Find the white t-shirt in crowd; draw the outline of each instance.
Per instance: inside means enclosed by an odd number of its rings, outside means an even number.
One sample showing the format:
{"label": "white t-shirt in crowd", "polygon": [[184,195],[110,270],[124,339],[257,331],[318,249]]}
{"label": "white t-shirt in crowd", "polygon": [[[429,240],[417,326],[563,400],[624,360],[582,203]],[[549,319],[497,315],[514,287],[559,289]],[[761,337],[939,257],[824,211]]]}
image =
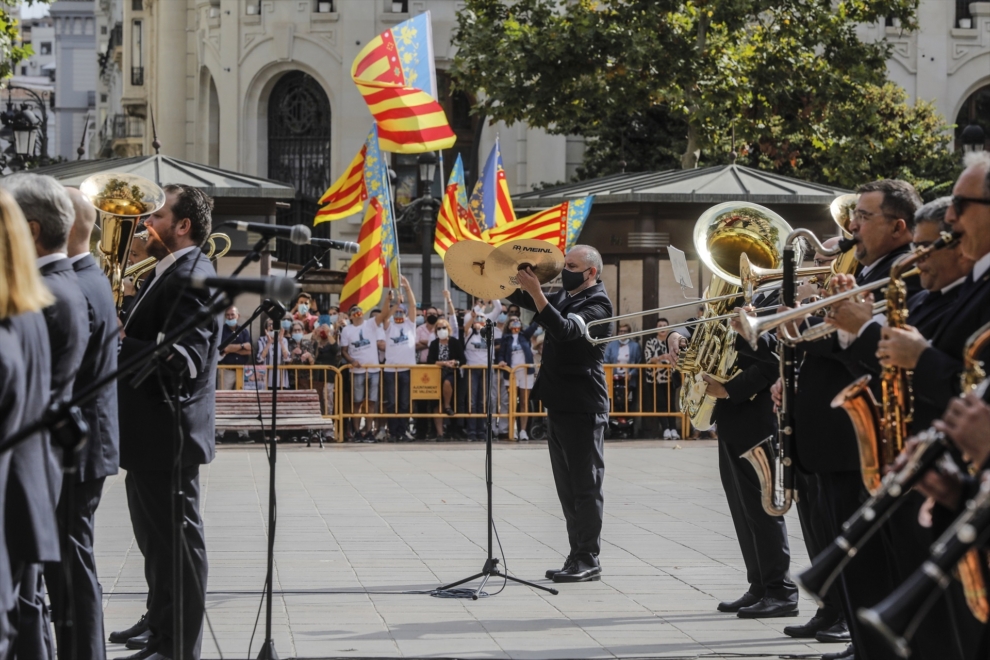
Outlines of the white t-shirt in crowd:
{"label": "white t-shirt in crowd", "polygon": [[[339,344],[347,348],[351,359],[356,360],[363,365],[379,364],[377,341],[384,339],[384,334],[379,326],[373,321],[366,320],[359,325],[348,325],[341,330]],[[352,373],[360,374],[369,371],[379,371],[375,369],[352,368]]]}
{"label": "white t-shirt in crowd", "polygon": [[[467,365],[487,365],[487,343],[480,333],[470,334],[474,331],[469,328],[465,346],[465,357]],[[500,339],[501,333],[495,327],[495,340]]]}
{"label": "white t-shirt in crowd", "polygon": [[[409,365],[416,364],[416,324],[407,318],[402,324],[397,324],[394,319],[390,320],[387,329],[383,329],[385,340],[385,365]],[[391,368],[385,368],[385,372],[408,371],[408,368],[397,369]]]}

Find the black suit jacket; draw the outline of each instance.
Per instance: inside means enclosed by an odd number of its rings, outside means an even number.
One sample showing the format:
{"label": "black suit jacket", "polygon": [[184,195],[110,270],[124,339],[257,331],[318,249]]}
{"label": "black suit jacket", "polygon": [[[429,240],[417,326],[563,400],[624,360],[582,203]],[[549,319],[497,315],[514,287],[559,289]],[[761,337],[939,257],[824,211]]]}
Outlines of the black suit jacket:
{"label": "black suit jacket", "polygon": [[43,310],[50,340],[52,367],[52,387],[55,400],[72,397],[73,385],[83,358],[88,339],[88,313],[86,301],[71,263],[65,258],[47,264],[40,269],[44,282],[56,299],[54,303]]}
{"label": "black suit jacket", "polygon": [[[195,314],[209,300],[210,292],[185,287],[181,280],[194,274],[214,278],[215,272],[208,258],[196,249],[182,255],[159,277],[152,276],[145,282],[128,318],[119,358],[121,364],[144,348],[157,342],[158,334],[173,329]],[[138,388],[132,388],[129,377],[118,382],[118,394],[120,429],[120,466],[128,470],[169,470],[172,463],[174,417],[157,374],[153,374]],[[181,423],[184,435],[182,465],[187,466],[209,463],[215,455],[215,380],[218,357],[219,323],[214,317],[210,323],[197,329],[178,344],[187,351],[195,367],[195,377],[186,376],[186,386],[181,397]],[[162,378],[167,384],[171,377],[163,372]],[[177,352],[170,359],[184,359]]]}
{"label": "black suit jacket", "polygon": [[[119,337],[115,305],[109,281],[92,256],[87,254],[72,264],[87,305],[89,324],[89,339],[76,381],[77,392],[117,369]],[[96,479],[117,473],[119,464],[119,444],[117,388],[112,382],[101,391],[97,397],[83,407],[82,411],[89,426],[90,435],[87,443],[77,456],[77,482]]]}
{"label": "black suit jacket", "polygon": [[769,436],[776,432],[776,427],[770,388],[779,376],[779,363],[776,353],[776,338],[768,333],[760,336],[757,350],[753,351],[742,337],[736,336],[735,349],[737,353],[736,366],[741,371],[723,385],[730,396],[716,401],[712,419],[717,423],[719,440],[726,443],[733,455],[739,456]]}
{"label": "black suit jacket", "polygon": [[[821,340],[799,344],[800,366],[795,404],[795,450],[799,464],[803,470],[813,473],[826,473],[861,470],[859,454],[854,432],[847,414],[841,409],[832,409],[831,404],[834,397],[854,380],[877,365],[874,344],[872,357],[866,344],[857,345],[862,337],[853,342],[847,349],[841,349],[837,332]],[[857,284],[864,285],[888,277],[892,265],[911,250],[906,244],[877,261],[869,273],[857,275]],[[905,278],[909,296],[913,295],[921,288],[918,277]],[[879,396],[879,379],[874,376],[871,383],[875,396]],[[820,318],[810,320],[809,325],[821,322]]]}
{"label": "black suit jacket", "polygon": [[[60,555],[55,506],[59,496],[61,470],[47,432],[42,432],[16,446],[11,452],[10,475],[6,487],[5,526],[8,548],[11,560],[15,565],[20,562],[34,563],[60,560]],[[42,313],[26,313],[8,320],[18,339],[25,372],[23,422],[28,423],[41,418],[51,398],[51,352],[46,323]]]}
{"label": "black suit jacket", "polygon": [[[567,317],[570,313],[579,315],[585,322],[612,317],[612,306],[603,283],[599,282],[570,297],[563,289],[548,296],[549,304],[533,318],[545,329],[542,361],[531,396],[542,402],[545,408],[551,412],[594,413],[609,413],[608,390],[606,386],[603,363],[605,348],[603,344],[593,345],[586,340],[575,322]],[[508,297],[510,301],[532,311],[538,311],[530,295],[520,290]],[[602,324],[592,329],[592,337],[601,338],[611,336],[611,324]]]}
{"label": "black suit jacket", "polygon": [[[5,440],[23,424],[24,395],[26,374],[19,341],[7,318],[0,322],[0,440]],[[10,559],[7,548],[5,523],[6,517],[6,492],[10,474],[11,452],[2,452],[0,456],[0,533],[0,608],[8,612],[14,607],[16,600],[14,595]]]}
{"label": "black suit jacket", "polygon": [[[955,302],[943,315],[931,338],[931,347],[923,352],[915,369],[912,383],[916,403],[937,410],[939,416],[944,411],[952,397],[960,393],[959,376],[963,367],[962,359],[965,342],[971,334],[990,321],[990,269],[975,281],[966,281],[960,289]],[[985,352],[980,358],[987,360]]]}
{"label": "black suit jacket", "polygon": [[[462,364],[466,364],[466,360],[464,352],[463,344],[459,338],[455,337],[448,337],[448,360],[455,360]],[[428,348],[428,352],[426,364],[435,364],[439,359],[439,349],[440,343],[439,339],[434,339]]]}

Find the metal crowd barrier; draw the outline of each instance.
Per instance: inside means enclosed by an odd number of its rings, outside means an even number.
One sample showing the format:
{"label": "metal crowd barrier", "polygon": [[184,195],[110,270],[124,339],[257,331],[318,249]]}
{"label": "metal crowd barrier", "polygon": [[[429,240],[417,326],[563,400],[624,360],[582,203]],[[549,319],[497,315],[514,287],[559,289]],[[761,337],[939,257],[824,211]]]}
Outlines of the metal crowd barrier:
{"label": "metal crowd barrier", "polygon": [[[539,421],[547,415],[541,404],[529,403],[529,378],[524,367],[494,367],[493,392],[484,397],[484,365],[463,365],[457,369],[458,376],[450,378],[452,370],[435,365],[363,365],[360,369],[369,369],[377,376],[355,373],[352,365],[337,367],[318,365],[279,365],[281,388],[292,390],[317,390],[320,396],[323,416],[334,420],[334,439],[340,443],[355,418],[368,420],[410,419],[482,419],[487,417],[488,406],[493,406],[492,414],[500,434],[505,433],[510,441],[518,440],[517,423],[536,439],[542,439],[546,427]],[[690,430],[689,419],[677,410],[677,392],[674,386],[675,371],[670,365],[639,364],[635,365],[604,365],[612,418],[674,418],[682,437],[688,437]],[[217,389],[271,389],[273,376],[265,365],[218,365]],[[404,370],[409,374],[408,400],[400,395],[400,377],[386,378],[385,368]],[[449,382],[450,402],[455,414],[448,415],[444,409],[444,381]],[[377,396],[376,401],[370,396],[373,386]],[[664,373],[667,382],[656,383]],[[409,402],[408,408],[402,409],[403,399]],[[390,391],[386,391],[386,381],[391,380]]]}

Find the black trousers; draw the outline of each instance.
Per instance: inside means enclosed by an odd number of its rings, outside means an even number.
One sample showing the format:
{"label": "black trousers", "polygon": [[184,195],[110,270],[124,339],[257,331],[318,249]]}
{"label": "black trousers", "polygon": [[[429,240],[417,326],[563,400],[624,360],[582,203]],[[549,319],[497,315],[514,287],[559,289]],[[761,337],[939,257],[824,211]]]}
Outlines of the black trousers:
{"label": "black trousers", "polygon": [[[830,544],[834,537],[828,531],[832,528],[825,520],[827,514],[820,500],[818,479],[816,475],[795,469],[795,482],[798,492],[796,506],[806,547],[812,562]],[[820,607],[816,615],[828,620],[837,620],[845,617],[838,589],[832,589],[824,596],[824,606]]]}
{"label": "black trousers", "polygon": [[[857,609],[876,605],[897,586],[896,573],[883,533],[878,533],[863,545],[841,574],[841,582],[831,589],[839,589],[846,618],[856,651],[857,660],[893,659],[898,657],[874,632],[860,623],[856,615]],[[827,513],[829,532],[833,539],[841,533],[841,526],[860,506],[869,497],[858,471],[819,473],[820,501]]]}
{"label": "black trousers", "polygon": [[600,552],[600,540],[603,517],[603,501],[604,457],[603,452],[604,432],[608,422],[608,413],[567,413],[548,411],[547,416],[548,447],[555,484],[566,522],[570,557],[582,554],[597,557]]}
{"label": "black trousers", "polygon": [[[93,548],[94,542],[95,512],[101,500],[105,477],[83,482],[64,480],[62,494],[58,507],[58,520],[60,532],[65,535],[67,499],[72,499],[72,508],[68,515],[68,544],[62,547],[62,563],[49,563],[45,565],[45,579],[56,625],[55,630],[59,658],[67,660],[101,660],[106,658],[102,603],[102,589],[98,579]],[[67,620],[69,597],[74,609],[72,613],[73,633],[68,636],[58,623]],[[71,593],[66,582],[65,561],[71,573]],[[73,488],[72,498],[68,498],[66,491]],[[75,652],[70,651],[74,640]]]}
{"label": "black trousers", "polygon": [[54,645],[52,637],[50,614],[46,604],[43,579],[44,565],[40,563],[21,563],[12,567],[13,586],[18,599],[14,610],[8,613],[8,631],[14,638],[9,648],[12,660],[46,660],[55,658]]}
{"label": "black trousers", "polygon": [[[152,648],[169,657],[174,657],[173,622],[175,606],[172,581],[173,541],[173,530],[171,522],[171,474],[167,471],[129,471],[125,480],[131,519],[137,541],[145,557],[145,575],[150,589],[148,621],[152,636],[151,640]],[[199,510],[200,489],[199,465],[183,468],[182,482],[186,556],[183,569],[183,655],[188,660],[197,660],[200,656],[204,619],[208,569],[203,522]]]}
{"label": "black trousers", "polygon": [[790,561],[789,546],[784,518],[770,515],[763,510],[761,500],[761,490],[756,472],[750,464],[740,457],[723,441],[719,439],[719,472],[747,572],[750,593],[759,597],[768,596],[780,599],[797,601],[798,595],[797,587],[788,577]]}

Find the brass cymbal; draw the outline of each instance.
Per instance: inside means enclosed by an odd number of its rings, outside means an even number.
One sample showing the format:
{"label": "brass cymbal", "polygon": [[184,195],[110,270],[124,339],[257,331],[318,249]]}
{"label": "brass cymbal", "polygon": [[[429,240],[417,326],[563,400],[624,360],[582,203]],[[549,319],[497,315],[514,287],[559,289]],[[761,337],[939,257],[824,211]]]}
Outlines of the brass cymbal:
{"label": "brass cymbal", "polygon": [[515,275],[523,265],[530,265],[541,283],[550,282],[560,274],[564,266],[564,255],[555,244],[535,239],[518,239],[504,244],[494,249],[488,257],[486,272],[487,277],[496,282],[499,287],[499,298],[510,294],[520,287]]}
{"label": "brass cymbal", "polygon": [[455,243],[448,249],[444,257],[444,267],[451,280],[460,288],[472,295],[485,300],[495,299],[502,296],[502,292],[497,283],[488,276],[487,261],[493,249],[491,245],[482,241],[470,240],[463,240]]}

